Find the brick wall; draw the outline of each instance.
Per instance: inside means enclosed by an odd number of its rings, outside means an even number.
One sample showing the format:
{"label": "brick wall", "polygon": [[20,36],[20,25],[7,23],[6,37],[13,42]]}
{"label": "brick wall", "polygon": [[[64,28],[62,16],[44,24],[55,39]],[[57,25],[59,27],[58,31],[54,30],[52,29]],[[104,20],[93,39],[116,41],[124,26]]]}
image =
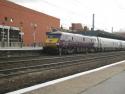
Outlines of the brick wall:
{"label": "brick wall", "polygon": [[[36,34],[35,32],[35,38],[37,43],[42,43],[44,42],[46,38],[45,34],[49,31],[51,27],[59,28],[60,24],[60,19],[47,15],[43,13],[37,12],[35,11],[24,7],[13,3],[5,0],[0,0],[0,24],[2,25],[4,21],[5,26],[6,25],[14,26],[19,27],[23,27],[21,28],[24,33],[23,39],[25,44],[32,44],[34,40],[34,39],[33,35],[35,30]],[[9,18],[13,18],[13,22],[7,21],[4,20],[5,17]],[[34,26],[37,24],[37,27]]]}

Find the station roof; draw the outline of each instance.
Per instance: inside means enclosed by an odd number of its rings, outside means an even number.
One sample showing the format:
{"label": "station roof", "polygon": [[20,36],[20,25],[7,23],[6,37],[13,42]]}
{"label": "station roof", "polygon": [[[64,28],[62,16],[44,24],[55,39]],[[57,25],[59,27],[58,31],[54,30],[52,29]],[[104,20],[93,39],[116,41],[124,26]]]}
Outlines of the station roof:
{"label": "station roof", "polygon": [[123,40],[125,40],[125,37],[115,34],[104,31],[100,30],[96,30],[94,31],[87,31],[83,32],[81,31],[73,32],[71,33],[81,34],[89,36],[95,36],[109,38]]}

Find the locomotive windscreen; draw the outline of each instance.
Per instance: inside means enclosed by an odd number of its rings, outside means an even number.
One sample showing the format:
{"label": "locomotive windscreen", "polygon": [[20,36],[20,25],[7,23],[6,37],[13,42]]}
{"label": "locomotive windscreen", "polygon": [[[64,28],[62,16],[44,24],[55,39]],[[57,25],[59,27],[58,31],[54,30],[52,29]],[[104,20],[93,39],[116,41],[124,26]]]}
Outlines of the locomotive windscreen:
{"label": "locomotive windscreen", "polygon": [[48,36],[48,38],[60,38],[61,34],[47,34]]}

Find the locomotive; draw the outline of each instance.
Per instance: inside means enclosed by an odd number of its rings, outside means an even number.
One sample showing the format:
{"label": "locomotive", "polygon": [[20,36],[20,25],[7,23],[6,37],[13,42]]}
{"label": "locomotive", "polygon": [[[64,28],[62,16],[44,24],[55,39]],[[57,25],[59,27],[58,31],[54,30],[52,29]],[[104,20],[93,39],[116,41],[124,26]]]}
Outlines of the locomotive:
{"label": "locomotive", "polygon": [[46,33],[47,37],[44,47],[44,51],[50,53],[69,54],[76,53],[89,52],[93,52],[110,51],[116,51],[125,50],[125,41],[121,40],[114,39],[108,38],[99,37],[95,36],[87,36],[79,34],[70,33],[66,32],[57,31],[55,32],[48,32]]}

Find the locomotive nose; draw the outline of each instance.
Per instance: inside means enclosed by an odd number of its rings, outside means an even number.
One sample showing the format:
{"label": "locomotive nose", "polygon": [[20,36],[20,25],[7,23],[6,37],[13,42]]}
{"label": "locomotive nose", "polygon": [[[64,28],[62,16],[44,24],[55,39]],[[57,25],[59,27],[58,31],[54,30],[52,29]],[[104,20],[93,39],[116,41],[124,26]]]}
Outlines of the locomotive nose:
{"label": "locomotive nose", "polygon": [[58,45],[59,39],[55,38],[51,39],[47,39],[45,43],[46,46],[52,47],[56,47]]}
{"label": "locomotive nose", "polygon": [[46,43],[57,43],[58,41],[58,39],[48,39],[47,38]]}

